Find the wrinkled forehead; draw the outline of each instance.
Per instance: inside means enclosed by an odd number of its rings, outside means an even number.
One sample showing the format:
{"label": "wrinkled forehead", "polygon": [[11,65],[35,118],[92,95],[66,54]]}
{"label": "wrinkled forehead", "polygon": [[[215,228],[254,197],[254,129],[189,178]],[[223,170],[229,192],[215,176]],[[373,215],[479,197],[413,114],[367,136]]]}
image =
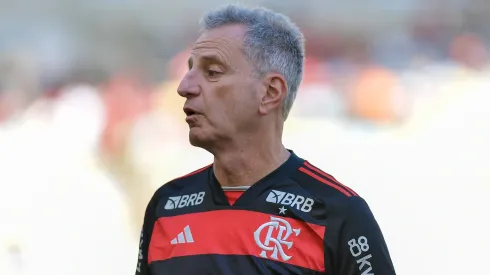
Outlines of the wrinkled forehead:
{"label": "wrinkled forehead", "polygon": [[245,28],[241,25],[228,25],[208,30],[202,33],[202,35],[198,38],[193,47],[191,53],[195,57],[211,54],[219,55],[223,60],[230,60],[239,56],[238,55],[243,53],[243,43],[245,32]]}
{"label": "wrinkled forehead", "polygon": [[197,43],[208,40],[223,40],[228,42],[233,43],[243,44],[243,41],[245,33],[245,26],[238,24],[230,24],[207,30],[203,32],[196,42]]}

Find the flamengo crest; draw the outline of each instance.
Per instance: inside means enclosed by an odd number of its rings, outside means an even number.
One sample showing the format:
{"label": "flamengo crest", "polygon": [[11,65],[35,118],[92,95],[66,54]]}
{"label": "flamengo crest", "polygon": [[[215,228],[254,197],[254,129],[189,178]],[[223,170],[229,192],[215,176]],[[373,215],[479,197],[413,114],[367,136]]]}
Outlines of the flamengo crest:
{"label": "flamengo crest", "polygon": [[[275,217],[271,217],[271,221],[263,224],[254,232],[254,238],[256,243],[262,250],[260,256],[264,258],[268,258],[268,253],[271,253],[270,258],[277,260],[279,255],[283,261],[287,261],[293,258],[285,253],[284,248],[291,249],[294,243],[288,239],[294,231],[295,236],[297,236],[300,234],[300,229],[293,229],[287,220]],[[264,229],[266,233],[262,240],[261,236]]]}

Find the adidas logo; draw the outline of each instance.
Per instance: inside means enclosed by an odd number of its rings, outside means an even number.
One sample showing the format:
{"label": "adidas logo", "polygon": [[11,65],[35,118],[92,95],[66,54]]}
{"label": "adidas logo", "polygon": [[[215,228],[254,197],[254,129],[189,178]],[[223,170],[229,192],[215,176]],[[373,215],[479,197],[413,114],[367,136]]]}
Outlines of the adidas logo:
{"label": "adidas logo", "polygon": [[182,232],[179,233],[177,237],[171,240],[171,244],[175,244],[190,243],[194,243],[193,237],[189,225],[187,225]]}

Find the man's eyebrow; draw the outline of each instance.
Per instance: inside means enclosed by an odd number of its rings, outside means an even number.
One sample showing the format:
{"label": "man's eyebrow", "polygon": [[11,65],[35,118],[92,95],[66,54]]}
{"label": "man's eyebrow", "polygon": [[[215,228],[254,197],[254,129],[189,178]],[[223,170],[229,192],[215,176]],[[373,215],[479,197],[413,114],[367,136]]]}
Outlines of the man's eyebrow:
{"label": "man's eyebrow", "polygon": [[213,64],[225,65],[225,63],[222,58],[222,57],[216,54],[205,54],[207,55],[198,56],[197,58],[195,55],[193,59],[192,55],[188,60],[188,68],[191,69],[193,65],[194,61],[195,58],[200,59],[202,63],[209,63]]}

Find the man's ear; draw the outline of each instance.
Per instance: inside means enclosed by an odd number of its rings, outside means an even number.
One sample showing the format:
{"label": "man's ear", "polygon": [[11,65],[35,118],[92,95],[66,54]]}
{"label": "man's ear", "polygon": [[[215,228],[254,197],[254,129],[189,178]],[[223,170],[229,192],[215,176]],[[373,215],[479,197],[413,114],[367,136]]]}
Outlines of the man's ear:
{"label": "man's ear", "polygon": [[284,77],[279,74],[274,73],[266,76],[265,80],[266,90],[264,95],[261,100],[261,104],[259,108],[260,115],[266,115],[270,113],[274,110],[280,107],[287,94],[287,89],[288,89],[286,81]]}

